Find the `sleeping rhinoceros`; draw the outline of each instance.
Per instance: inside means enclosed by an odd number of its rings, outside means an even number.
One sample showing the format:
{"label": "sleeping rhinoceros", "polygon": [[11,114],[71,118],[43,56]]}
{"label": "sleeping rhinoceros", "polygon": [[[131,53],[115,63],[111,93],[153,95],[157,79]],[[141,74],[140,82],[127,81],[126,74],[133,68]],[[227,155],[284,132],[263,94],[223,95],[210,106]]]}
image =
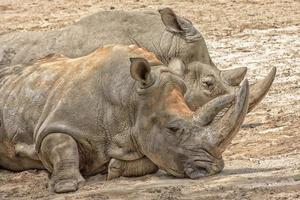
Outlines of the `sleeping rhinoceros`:
{"label": "sleeping rhinoceros", "polygon": [[0,142],[0,166],[8,169],[17,171],[35,168],[40,169],[47,169],[51,174],[50,187],[56,192],[65,192],[77,190],[79,184],[84,181],[81,174],[90,175],[101,172],[115,173],[115,170],[119,170],[118,161],[128,163],[121,173],[129,176],[156,171],[158,167],[175,176],[180,177],[198,178],[220,172],[224,166],[222,158],[222,153],[240,128],[248,109],[249,87],[246,79],[235,95],[229,94],[218,97],[194,112],[187,105],[183,96],[186,90],[185,82],[176,74],[163,64],[152,54],[140,48],[133,46],[116,45],[101,48],[86,56],[72,59],[59,55],[44,58],[27,67],[20,65],[5,68],[0,71],[0,109],[1,113]]}
{"label": "sleeping rhinoceros", "polygon": [[[163,8],[159,12],[135,11],[128,12],[124,11],[108,11],[100,12],[82,19],[79,22],[60,30],[45,32],[16,32],[0,35],[0,67],[18,64],[22,63],[26,63],[33,59],[40,58],[52,53],[60,53],[70,57],[76,57],[85,55],[106,44],[136,44],[155,53],[158,58],[165,64],[175,61],[181,63],[176,70],[184,79],[187,84],[187,92],[185,96],[189,107],[194,110],[214,98],[223,94],[232,93],[238,86],[246,73],[247,68],[243,67],[225,70],[220,70],[215,66],[210,57],[204,39],[200,33],[189,20],[178,16],[169,8]],[[250,90],[250,110],[261,101],[269,89],[275,76],[276,71],[274,67],[267,77],[253,85]]]}

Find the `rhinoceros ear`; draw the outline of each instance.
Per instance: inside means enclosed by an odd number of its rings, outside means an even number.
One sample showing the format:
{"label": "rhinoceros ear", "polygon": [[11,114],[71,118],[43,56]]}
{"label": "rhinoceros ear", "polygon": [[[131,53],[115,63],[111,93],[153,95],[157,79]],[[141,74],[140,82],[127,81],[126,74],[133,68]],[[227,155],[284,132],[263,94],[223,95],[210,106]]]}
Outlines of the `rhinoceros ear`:
{"label": "rhinoceros ear", "polygon": [[151,68],[149,63],[146,59],[136,57],[138,58],[130,58],[131,65],[130,68],[131,77],[138,81],[144,86],[148,86],[151,82],[152,84],[151,72]]}
{"label": "rhinoceros ear", "polygon": [[173,33],[181,37],[187,41],[188,42],[194,42],[201,39],[203,37],[200,33],[193,25],[189,20],[178,16],[173,12],[173,10],[167,7],[167,8],[160,9],[158,10],[161,15],[162,22],[163,22],[169,32]]}
{"label": "rhinoceros ear", "polygon": [[180,76],[183,77],[185,73],[186,67],[185,69],[185,65],[182,60],[181,60],[177,58],[173,58],[169,63],[168,67],[174,72]]}

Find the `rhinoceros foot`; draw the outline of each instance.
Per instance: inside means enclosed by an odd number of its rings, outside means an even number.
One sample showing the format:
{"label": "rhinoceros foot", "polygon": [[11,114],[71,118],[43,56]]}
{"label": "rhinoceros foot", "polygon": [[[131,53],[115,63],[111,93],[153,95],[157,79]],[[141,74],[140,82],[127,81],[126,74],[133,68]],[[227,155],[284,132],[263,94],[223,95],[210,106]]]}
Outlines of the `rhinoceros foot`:
{"label": "rhinoceros foot", "polygon": [[52,181],[52,179],[49,183],[49,186],[50,190],[55,192],[58,193],[63,193],[76,191],[80,186],[82,186],[85,181],[81,176],[75,179],[67,179],[56,181]]}
{"label": "rhinoceros foot", "polygon": [[62,193],[67,192],[76,191],[79,187],[84,181],[84,179],[80,173],[79,166],[79,156],[77,144],[75,140],[70,136],[66,134],[60,133],[51,133],[44,138],[41,145],[40,156],[46,169],[52,173],[51,178],[48,185],[50,190],[58,193]]}
{"label": "rhinoceros foot", "polygon": [[122,176],[123,173],[125,168],[125,162],[120,160],[115,159],[111,159],[111,160],[108,167],[108,171],[107,180],[111,180],[119,177]]}
{"label": "rhinoceros foot", "polygon": [[76,170],[72,169],[72,167],[71,167],[68,172],[64,171],[60,171],[57,173],[53,173],[50,181],[49,182],[48,187],[50,191],[58,193],[63,193],[76,191],[78,189],[84,184],[85,180],[80,173]]}

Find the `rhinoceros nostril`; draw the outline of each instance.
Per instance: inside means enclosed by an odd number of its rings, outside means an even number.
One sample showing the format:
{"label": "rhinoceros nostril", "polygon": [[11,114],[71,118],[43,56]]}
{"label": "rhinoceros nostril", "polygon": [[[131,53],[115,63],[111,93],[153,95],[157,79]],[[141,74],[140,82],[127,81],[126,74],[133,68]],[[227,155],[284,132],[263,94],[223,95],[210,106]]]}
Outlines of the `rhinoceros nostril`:
{"label": "rhinoceros nostril", "polygon": [[194,171],[194,169],[189,167],[190,168],[185,169],[185,172],[188,176],[188,174],[192,174]]}

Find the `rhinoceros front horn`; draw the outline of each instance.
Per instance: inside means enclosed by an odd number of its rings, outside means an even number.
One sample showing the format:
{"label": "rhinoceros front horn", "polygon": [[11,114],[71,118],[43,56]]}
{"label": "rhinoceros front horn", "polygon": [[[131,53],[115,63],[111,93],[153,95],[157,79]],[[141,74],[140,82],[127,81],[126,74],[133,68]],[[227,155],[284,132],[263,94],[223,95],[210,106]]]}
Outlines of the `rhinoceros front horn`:
{"label": "rhinoceros front horn", "polygon": [[[236,95],[227,94],[216,98],[210,101],[202,107],[198,108],[198,110],[194,113],[193,118],[193,122],[196,126],[200,128],[201,132],[199,136],[200,140],[209,148],[214,152],[219,155],[224,151],[238,131],[244,119],[248,109],[249,97],[249,85],[247,80],[244,80],[241,85]],[[205,131],[202,130],[205,129]]]}
{"label": "rhinoceros front horn", "polygon": [[234,86],[238,86],[244,78],[247,72],[247,68],[245,67],[241,67],[237,68],[224,70],[221,71],[221,75],[222,79],[230,85]]}
{"label": "rhinoceros front horn", "polygon": [[248,109],[249,93],[249,85],[247,80],[244,80],[242,83],[235,100],[233,104],[229,108],[223,116],[223,117],[218,120],[216,120],[211,123],[209,127],[209,131],[212,135],[212,137],[210,137],[210,141],[208,141],[211,145],[212,147],[216,148],[216,152],[221,153],[224,151],[234,137],[238,131],[244,119]]}
{"label": "rhinoceros front horn", "polygon": [[249,112],[262,100],[269,90],[274,80],[276,73],[276,67],[273,67],[269,73],[266,77],[266,78],[261,80],[250,86],[250,95],[248,112]]}

